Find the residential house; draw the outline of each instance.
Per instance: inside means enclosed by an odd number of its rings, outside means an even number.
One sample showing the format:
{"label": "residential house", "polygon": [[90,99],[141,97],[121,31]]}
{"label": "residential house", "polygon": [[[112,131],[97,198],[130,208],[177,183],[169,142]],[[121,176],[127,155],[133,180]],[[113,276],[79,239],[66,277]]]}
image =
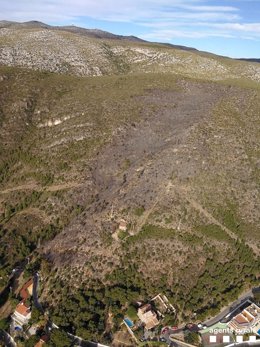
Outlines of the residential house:
{"label": "residential house", "polygon": [[17,326],[21,327],[26,324],[28,324],[29,321],[31,317],[31,311],[29,307],[28,308],[24,302],[20,302],[16,307],[16,308],[12,316],[11,317],[13,321],[15,326]]}
{"label": "residential house", "polygon": [[148,330],[152,329],[158,325],[159,325],[159,321],[157,317],[157,314],[153,311],[151,305],[149,304],[147,304],[139,308],[137,314],[142,323],[144,324],[146,329]]}
{"label": "residential house", "polygon": [[228,324],[229,328],[235,332],[237,333],[241,333],[250,331],[251,330],[256,332],[254,333],[259,333],[259,331],[255,329],[254,328],[258,327],[260,323],[260,307],[253,303],[252,303],[241,312],[234,317],[232,319]]}

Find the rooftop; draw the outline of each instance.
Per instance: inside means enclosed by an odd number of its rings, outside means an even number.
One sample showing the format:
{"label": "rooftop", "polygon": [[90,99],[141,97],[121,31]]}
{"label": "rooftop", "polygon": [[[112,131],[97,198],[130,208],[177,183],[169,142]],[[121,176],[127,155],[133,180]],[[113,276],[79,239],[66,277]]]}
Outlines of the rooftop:
{"label": "rooftop", "polygon": [[143,323],[145,324],[145,328],[148,330],[152,329],[153,328],[159,324],[159,321],[156,314],[152,309],[150,304],[146,304],[138,309],[138,316]]}
{"label": "rooftop", "polygon": [[245,314],[240,313],[242,314],[237,315],[234,319],[237,323],[241,324],[245,324],[248,323],[248,319],[243,315]]}
{"label": "rooftop", "polygon": [[228,325],[231,329],[238,330],[249,327],[253,325],[254,325],[260,321],[260,309],[256,304],[252,303],[248,307],[244,308],[242,312],[236,315],[228,324]]}
{"label": "rooftop", "polygon": [[26,300],[27,299],[30,294],[30,296],[32,295],[33,283],[33,279],[31,279],[26,283],[25,283],[20,292],[20,295],[23,300]]}
{"label": "rooftop", "polygon": [[16,307],[15,312],[19,313],[19,314],[24,316],[25,317],[26,317],[31,313],[30,308],[26,306],[22,301],[21,303],[19,303]]}

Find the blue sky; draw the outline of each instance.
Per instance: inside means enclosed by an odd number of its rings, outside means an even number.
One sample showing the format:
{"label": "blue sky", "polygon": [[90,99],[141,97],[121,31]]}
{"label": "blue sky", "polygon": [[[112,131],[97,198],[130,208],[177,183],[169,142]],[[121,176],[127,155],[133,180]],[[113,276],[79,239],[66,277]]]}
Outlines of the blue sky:
{"label": "blue sky", "polygon": [[0,0],[1,10],[1,19],[20,21],[36,20],[55,25],[65,25],[72,24],[88,28],[97,28],[124,35],[135,35],[147,40],[161,42],[166,42],[194,47],[203,50],[232,57],[255,57],[260,58],[260,0],[139,0],[8,0]]}

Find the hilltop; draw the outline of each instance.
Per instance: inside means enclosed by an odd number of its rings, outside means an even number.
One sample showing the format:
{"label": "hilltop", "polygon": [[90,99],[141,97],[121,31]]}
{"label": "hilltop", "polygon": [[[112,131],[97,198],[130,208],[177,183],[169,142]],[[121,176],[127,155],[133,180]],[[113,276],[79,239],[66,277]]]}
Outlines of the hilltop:
{"label": "hilltop", "polygon": [[63,73],[68,73],[80,76],[98,76],[118,74],[149,73],[167,73],[182,74],[186,76],[212,80],[235,78],[242,76],[256,81],[260,81],[260,66],[255,63],[250,64],[198,51],[188,47],[146,42],[135,37],[115,35],[104,31],[80,28],[72,26],[66,27],[52,27],[43,23],[33,21],[24,23],[4,22],[0,25],[0,63],[9,66],[19,66],[44,71]]}

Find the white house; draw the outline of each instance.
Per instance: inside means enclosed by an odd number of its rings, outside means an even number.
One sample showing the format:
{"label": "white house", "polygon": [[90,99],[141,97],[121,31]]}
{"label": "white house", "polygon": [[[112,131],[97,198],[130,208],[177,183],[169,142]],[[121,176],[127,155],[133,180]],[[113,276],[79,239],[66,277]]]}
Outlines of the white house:
{"label": "white house", "polygon": [[30,308],[26,306],[23,302],[20,302],[16,307],[16,308],[12,316],[12,318],[14,322],[15,325],[22,326],[28,323],[31,317],[31,312]]}

